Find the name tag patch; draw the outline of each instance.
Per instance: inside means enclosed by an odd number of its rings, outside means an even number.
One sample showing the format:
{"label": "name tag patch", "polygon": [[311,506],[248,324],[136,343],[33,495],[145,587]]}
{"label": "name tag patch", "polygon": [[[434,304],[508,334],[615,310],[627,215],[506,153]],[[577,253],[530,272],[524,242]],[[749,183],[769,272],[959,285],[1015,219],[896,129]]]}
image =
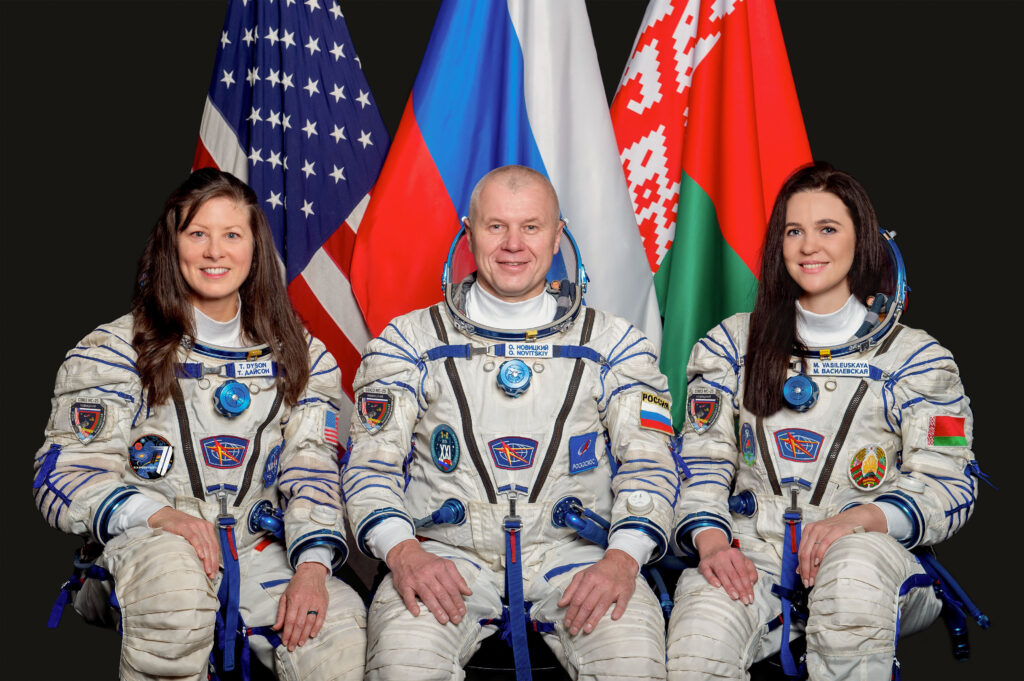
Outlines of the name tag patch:
{"label": "name tag patch", "polygon": [[515,470],[529,468],[533,462],[538,443],[534,439],[514,436],[507,436],[488,441],[488,448],[497,467],[508,470]]}
{"label": "name tag patch", "polygon": [[526,343],[505,343],[505,357],[510,358],[549,358],[553,357],[553,346],[550,344]]}
{"label": "name tag patch", "polygon": [[814,462],[817,458],[824,439],[823,435],[804,429],[790,428],[775,431],[774,436],[779,449],[780,456],[787,460],[802,463]]}
{"label": "name tag patch", "polygon": [[258,361],[237,362],[233,363],[233,377],[273,377],[276,373],[275,362],[268,360]]}
{"label": "name tag patch", "polygon": [[812,376],[833,377],[847,377],[866,378],[876,380],[882,377],[881,370],[863,361],[830,361],[810,360],[807,374]]}
{"label": "name tag patch", "polygon": [[597,431],[570,437],[569,442],[569,474],[576,474],[598,467],[596,452],[596,441],[598,433]]}
{"label": "name tag patch", "polygon": [[249,440],[235,436],[219,435],[202,439],[200,443],[206,464],[211,467],[222,469],[235,468],[241,466],[249,445]]}

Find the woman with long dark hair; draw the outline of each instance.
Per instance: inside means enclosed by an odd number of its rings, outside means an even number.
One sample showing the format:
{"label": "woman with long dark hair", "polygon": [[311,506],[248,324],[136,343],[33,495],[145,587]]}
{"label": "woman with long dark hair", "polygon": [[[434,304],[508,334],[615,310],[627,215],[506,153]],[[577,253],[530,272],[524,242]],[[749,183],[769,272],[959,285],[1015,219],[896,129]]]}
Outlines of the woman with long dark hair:
{"label": "woman with long dark hair", "polygon": [[[681,550],[699,560],[699,569],[684,571],[678,583],[668,638],[669,679],[745,678],[749,665],[778,651],[786,674],[809,673],[811,679],[889,679],[895,668],[895,638],[922,628],[937,618],[941,605],[926,569],[911,550],[944,541],[961,527],[973,509],[978,471],[971,449],[973,418],[952,355],[926,333],[899,324],[906,289],[901,257],[889,234],[881,231],[866,192],[854,178],[821,162],[797,171],[782,187],[772,210],[762,254],[760,282],[754,312],[725,319],[694,346],[688,367],[688,389],[681,458],[686,478],[677,509],[676,541]],[[790,650],[790,640],[806,635],[806,660]]]}
{"label": "woman with long dark hair", "polygon": [[123,634],[119,677],[125,681],[157,678],[206,679],[210,660],[221,673],[247,664],[250,649],[282,679],[361,679],[365,646],[365,609],[357,593],[332,575],[346,558],[337,458],[337,413],[341,399],[340,370],[322,344],[305,333],[287,298],[267,221],[252,189],[228,173],[206,168],[195,172],[170,196],[140,259],[131,313],[94,330],[69,352],[58,373],[46,439],[35,460],[35,502],[51,526],[83,536],[103,550],[75,602],[76,609],[95,621],[119,620]]}

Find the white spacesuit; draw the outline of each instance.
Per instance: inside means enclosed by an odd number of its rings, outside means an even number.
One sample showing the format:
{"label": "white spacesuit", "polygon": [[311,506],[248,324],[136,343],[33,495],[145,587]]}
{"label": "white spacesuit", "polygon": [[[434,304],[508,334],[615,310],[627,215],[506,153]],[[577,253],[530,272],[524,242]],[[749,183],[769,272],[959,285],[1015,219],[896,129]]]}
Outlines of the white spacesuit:
{"label": "white spacesuit", "polygon": [[[853,342],[814,348],[805,357],[794,357],[788,376],[789,407],[761,419],[743,407],[744,369],[749,323],[748,314],[738,314],[722,322],[695,345],[688,367],[687,422],[683,432],[682,460],[688,470],[677,509],[674,538],[685,553],[696,555],[692,537],[704,528],[722,529],[759,570],[752,605],[747,606],[711,584],[696,570],[685,570],[678,582],[668,636],[669,679],[745,678],[748,665],[781,649],[785,629],[807,635],[807,671],[813,679],[888,679],[893,671],[896,637],[924,628],[934,620],[942,607],[923,568],[908,548],[939,543],[957,531],[972,513],[978,472],[971,449],[973,418],[952,355],[926,333],[897,324],[904,296],[901,287],[883,321]],[[889,521],[889,533],[856,531],[837,539],[825,554],[807,601],[806,622],[793,606],[800,597],[800,577],[794,573],[800,527],[864,503],[877,503]],[[865,317],[865,308],[852,297],[846,306],[821,325],[847,325],[837,338],[848,338]],[[806,341],[829,330],[809,328],[799,310],[797,330]]]}
{"label": "white spacesuit", "polygon": [[607,613],[592,633],[572,636],[563,625],[566,608],[555,605],[576,572],[603,558],[604,549],[582,539],[552,516],[558,502],[570,496],[609,521],[613,546],[618,532],[649,537],[655,560],[665,552],[678,483],[668,446],[669,398],[652,343],[623,319],[581,306],[582,288],[564,281],[548,288],[555,320],[532,332],[491,329],[466,316],[465,298],[473,286],[446,269],[446,292],[446,303],[399,316],[367,348],[355,380],[356,402],[348,460],[343,470],[343,491],[358,548],[373,556],[372,530],[397,518],[410,527],[452,498],[464,504],[466,518],[458,524],[432,524],[416,529],[423,549],[453,561],[473,593],[465,598],[466,616],[457,624],[440,624],[424,609],[417,618],[407,610],[389,575],[379,587],[369,613],[367,678],[438,679],[463,678],[462,667],[504,616],[503,635],[515,641],[515,600],[519,587],[532,624],[574,678],[664,678],[664,638],[658,601],[640,576],[624,617],[614,622]]}
{"label": "white spacesuit", "polygon": [[[328,577],[329,609],[320,635],[290,653],[270,627],[300,555],[324,555],[336,571],[346,558],[337,458],[337,408],[341,387],[336,363],[318,340],[309,339],[310,379],[299,405],[288,408],[275,384],[276,366],[270,347],[228,348],[194,343],[180,348],[174,399],[156,406],[147,402],[135,367],[130,314],[94,330],[69,352],[59,371],[45,441],[35,460],[35,501],[48,522],[63,531],[90,537],[106,545],[97,563],[111,572],[123,635],[120,677],[126,681],[164,677],[205,679],[216,630],[215,662],[221,670],[246,661],[234,659],[236,636],[282,679],[361,679],[365,641],[365,609],[357,594],[340,580]],[[195,550],[182,536],[117,519],[130,504],[166,505],[212,522],[218,529],[224,558],[217,580],[209,580]],[[76,599],[76,609],[101,615],[88,597],[98,593],[95,582]],[[268,531],[283,529],[283,542]]]}

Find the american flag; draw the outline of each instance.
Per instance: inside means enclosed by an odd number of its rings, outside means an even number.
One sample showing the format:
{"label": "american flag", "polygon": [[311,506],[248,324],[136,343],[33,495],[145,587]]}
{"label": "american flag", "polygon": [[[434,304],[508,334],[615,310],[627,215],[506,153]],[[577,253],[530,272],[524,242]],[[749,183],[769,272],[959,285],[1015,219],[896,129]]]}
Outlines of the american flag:
{"label": "american flag", "polygon": [[342,423],[347,424],[352,406],[352,382],[361,352],[370,337],[348,282],[355,234],[387,151],[389,139],[357,57],[340,6],[332,0],[231,0],[220,40],[193,168],[215,166],[244,180],[255,190],[267,215],[287,278],[289,295],[310,332],[324,342],[340,364],[347,401],[342,407]]}

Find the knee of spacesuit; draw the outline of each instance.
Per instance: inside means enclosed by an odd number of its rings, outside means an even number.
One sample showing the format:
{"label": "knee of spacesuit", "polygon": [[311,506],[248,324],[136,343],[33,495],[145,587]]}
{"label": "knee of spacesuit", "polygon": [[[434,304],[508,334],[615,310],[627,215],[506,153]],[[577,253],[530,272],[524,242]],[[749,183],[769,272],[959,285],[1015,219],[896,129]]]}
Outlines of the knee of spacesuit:
{"label": "knee of spacesuit", "polygon": [[881,533],[857,533],[842,537],[830,546],[824,557],[808,599],[809,615],[806,632],[808,652],[831,656],[853,656],[880,653],[890,654],[894,648],[899,602],[899,588],[911,571],[910,554],[888,535]]}
{"label": "knee of spacesuit", "polygon": [[274,651],[276,678],[280,681],[359,681],[363,679],[366,650],[366,611],[361,599],[352,589],[338,580],[330,579],[328,583],[329,593],[328,613],[320,633],[290,653],[284,645],[277,646]]}
{"label": "knee of spacesuit", "polygon": [[156,533],[141,541],[135,542],[110,557],[108,567],[115,576],[116,596],[121,609],[123,630],[121,676],[126,680],[166,676],[199,678],[205,671],[213,641],[216,615],[219,605],[212,582],[206,575],[193,547],[182,537],[165,533]]}
{"label": "knee of spacesuit", "polygon": [[759,633],[753,615],[755,608],[731,599],[724,589],[711,586],[697,570],[685,570],[677,583],[674,606],[670,619],[667,638],[667,665],[669,678],[674,681],[720,678],[725,679],[744,679],[747,667],[752,660]]}

